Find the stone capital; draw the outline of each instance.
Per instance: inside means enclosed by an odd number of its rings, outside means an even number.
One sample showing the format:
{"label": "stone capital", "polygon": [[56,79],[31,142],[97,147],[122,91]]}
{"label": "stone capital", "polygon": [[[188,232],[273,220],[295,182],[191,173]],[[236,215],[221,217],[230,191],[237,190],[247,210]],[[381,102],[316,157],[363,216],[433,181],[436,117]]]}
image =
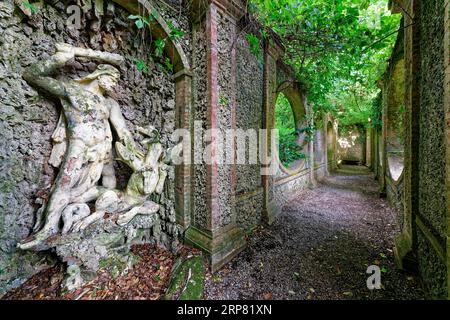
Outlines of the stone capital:
{"label": "stone capital", "polygon": [[267,41],[265,41],[266,52],[276,61],[280,59],[283,56],[284,52],[284,47],[281,42],[277,37],[272,37]]}
{"label": "stone capital", "polygon": [[212,5],[216,6],[220,11],[228,15],[232,20],[237,21],[243,17],[246,13],[246,0],[193,0],[190,6],[192,16],[196,20],[204,16],[209,7]]}

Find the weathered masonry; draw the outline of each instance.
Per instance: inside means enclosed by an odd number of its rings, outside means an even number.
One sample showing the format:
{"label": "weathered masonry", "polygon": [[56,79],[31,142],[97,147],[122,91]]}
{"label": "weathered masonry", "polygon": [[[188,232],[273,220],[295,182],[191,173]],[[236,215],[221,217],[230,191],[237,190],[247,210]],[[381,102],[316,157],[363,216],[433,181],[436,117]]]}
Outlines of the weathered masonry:
{"label": "weathered masonry", "polygon": [[450,298],[450,246],[449,239],[450,195],[449,191],[450,171],[449,109],[450,105],[450,9],[448,1],[438,0],[406,0],[393,2],[392,11],[403,15],[404,29],[399,33],[397,43],[387,71],[382,82],[383,128],[372,130],[369,135],[374,138],[371,145],[372,154],[371,160],[380,183],[380,192],[387,194],[388,198],[398,210],[402,229],[396,240],[395,253],[400,268],[417,268],[432,296],[440,298]]}
{"label": "weathered masonry", "polygon": [[[186,129],[196,138],[195,132],[210,129],[269,129],[267,136],[262,139],[263,158],[278,154],[271,144],[270,130],[275,126],[275,101],[281,91],[291,104],[298,129],[305,125],[310,111],[306,97],[289,68],[282,64],[283,47],[274,34],[269,41],[261,41],[260,55],[255,54],[245,36],[249,19],[245,14],[245,1],[207,0],[189,1],[189,6],[181,1],[108,0],[56,1],[35,2],[31,10],[20,1],[7,0],[0,3],[0,163],[0,294],[23,281],[52,261],[48,252],[17,250],[17,244],[31,234],[38,209],[48,198],[59,170],[49,164],[52,148],[52,134],[57,126],[62,103],[23,80],[23,73],[30,65],[50,59],[55,52],[55,43],[66,43],[74,47],[118,54],[126,61],[119,67],[121,78],[111,97],[118,103],[126,125],[141,148],[146,149],[138,128],[152,125],[159,131],[162,148],[169,149],[177,143],[171,136],[176,129]],[[220,164],[197,164],[195,149],[208,145],[212,154],[219,152],[220,145],[217,140],[191,139],[191,162],[167,167],[167,179],[157,199],[160,209],[156,215],[136,217],[124,227],[119,227],[109,218],[96,223],[82,231],[59,238],[52,250],[69,265],[93,271],[104,257],[120,257],[132,243],[157,243],[175,251],[180,241],[201,248],[209,258],[212,270],[217,270],[245,247],[245,234],[262,222],[273,223],[290,193],[304,188],[336,166],[337,124],[327,115],[323,115],[324,124],[311,143],[298,138],[308,151],[307,158],[291,168],[280,167],[274,175],[263,175],[268,169],[263,161],[250,165]],[[56,80],[83,78],[97,69],[97,62],[87,59],[76,59],[54,74]],[[125,164],[118,162],[114,166],[118,189],[124,188],[132,173]],[[162,57],[148,58],[160,39],[166,40]],[[153,17],[146,28],[139,29],[130,15],[137,17]],[[79,24],[68,24],[77,7],[80,14]],[[236,141],[225,148],[232,158],[236,149]],[[174,28],[181,31],[182,36],[172,37]]]}

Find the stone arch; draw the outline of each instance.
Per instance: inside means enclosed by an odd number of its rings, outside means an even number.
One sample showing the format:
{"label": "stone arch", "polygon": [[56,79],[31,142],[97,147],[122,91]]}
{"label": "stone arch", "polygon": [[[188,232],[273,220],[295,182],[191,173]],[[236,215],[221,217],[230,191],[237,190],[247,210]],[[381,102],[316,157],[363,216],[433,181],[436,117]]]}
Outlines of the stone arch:
{"label": "stone arch", "polygon": [[[276,103],[281,93],[285,96],[289,103],[291,107],[294,118],[295,126],[297,130],[301,131],[306,127],[307,123],[306,119],[307,111],[305,104],[305,98],[298,83],[293,83],[286,86],[276,94],[275,101],[273,108],[276,109]],[[304,169],[305,169],[306,163],[305,159],[301,159],[288,168],[286,168],[280,161],[280,168],[285,174],[292,175],[297,173]],[[308,143],[305,133],[298,133],[297,144],[303,147],[303,153],[308,154]],[[273,127],[276,128],[276,117],[274,117],[274,122]]]}
{"label": "stone arch", "polygon": [[[169,40],[165,48],[165,53],[170,59],[174,67],[174,72],[177,73],[185,71],[186,72],[190,70],[189,60],[182,47],[178,42],[172,41],[169,37],[170,33],[170,29],[165,21],[159,13],[153,16],[155,18],[150,24],[151,35],[155,38],[166,38]],[[153,5],[149,1],[145,0],[112,0],[115,2],[130,12],[130,13],[142,15],[144,12],[149,13],[149,12],[153,13],[157,11]]]}
{"label": "stone arch", "polygon": [[[168,39],[163,53],[169,58],[173,66],[174,73],[173,80],[175,83],[175,129],[187,129],[192,135],[193,131],[191,91],[192,93],[192,78],[191,69],[188,57],[180,44],[176,41],[171,40],[169,36],[171,32],[166,22],[151,3],[146,0],[112,0],[116,3],[124,8],[132,14],[141,15],[145,13],[158,13],[153,15],[155,19],[150,23],[150,30],[153,38],[158,39]],[[176,165],[175,174],[175,201],[176,221],[183,229],[187,229],[190,223],[191,206],[192,206],[190,185],[191,187],[192,168],[189,164]],[[191,153],[191,164],[192,162],[192,151]]]}

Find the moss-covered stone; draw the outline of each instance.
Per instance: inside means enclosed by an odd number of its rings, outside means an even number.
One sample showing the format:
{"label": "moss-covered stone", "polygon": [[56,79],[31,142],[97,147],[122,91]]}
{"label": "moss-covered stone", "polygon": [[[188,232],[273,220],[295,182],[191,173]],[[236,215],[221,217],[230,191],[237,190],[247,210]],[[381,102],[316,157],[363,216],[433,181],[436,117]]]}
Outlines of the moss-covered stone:
{"label": "moss-covered stone", "polygon": [[199,256],[195,256],[185,260],[181,259],[176,262],[165,298],[167,300],[201,300],[203,297],[204,284],[205,270],[203,257]]}

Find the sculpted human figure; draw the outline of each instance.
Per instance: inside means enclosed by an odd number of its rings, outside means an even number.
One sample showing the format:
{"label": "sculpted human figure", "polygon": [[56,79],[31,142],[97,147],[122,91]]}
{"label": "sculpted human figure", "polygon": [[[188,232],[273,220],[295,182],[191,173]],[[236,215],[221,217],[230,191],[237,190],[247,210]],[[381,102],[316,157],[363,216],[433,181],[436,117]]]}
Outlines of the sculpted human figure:
{"label": "sculpted human figure", "polygon": [[[119,160],[128,165],[133,171],[131,176],[124,191],[108,189],[87,193],[76,199],[79,203],[74,203],[68,206],[65,211],[69,210],[68,218],[64,218],[63,212],[64,225],[63,234],[70,231],[76,232],[84,229],[94,222],[102,218],[106,212],[113,214],[118,212],[117,223],[120,227],[127,224],[137,215],[149,215],[159,212],[160,206],[149,199],[149,196],[155,193],[162,194],[167,174],[168,165],[171,161],[171,151],[163,152],[163,148],[159,140],[159,133],[154,127],[150,126],[146,129],[139,127],[136,129],[147,138],[142,141],[143,144],[147,144],[148,150],[144,156],[120,142],[115,142],[116,150]],[[96,211],[90,215],[86,214],[87,206],[84,202],[93,200],[97,199],[95,207]],[[84,217],[74,217],[73,212],[77,215],[81,215]]]}
{"label": "sculpted human figure", "polygon": [[[135,145],[131,134],[127,128],[119,106],[116,101],[105,97],[105,93],[112,90],[118,82],[120,75],[119,71],[110,64],[118,65],[123,62],[123,57],[114,54],[73,47],[66,44],[56,44],[56,53],[48,60],[42,61],[34,64],[25,71],[24,77],[30,84],[45,90],[52,95],[60,99],[63,111],[56,130],[52,137],[55,143],[50,160],[50,164],[61,167],[59,173],[53,185],[48,201],[41,209],[42,219],[37,221],[35,228],[36,233],[22,242],[19,247],[23,249],[28,249],[36,247],[51,236],[57,234],[60,230],[59,224],[64,210],[69,215],[79,214],[81,218],[89,219],[89,209],[85,202],[96,199],[107,191],[116,188],[116,182],[113,166],[111,124],[116,132],[120,142],[135,154],[140,154]],[[81,79],[64,81],[57,80],[51,76],[56,70],[75,57],[91,58],[107,64],[100,64],[95,72]],[[106,207],[98,199],[97,205],[106,210],[108,205],[115,205],[108,201]],[[98,186],[101,179],[102,186]]]}

